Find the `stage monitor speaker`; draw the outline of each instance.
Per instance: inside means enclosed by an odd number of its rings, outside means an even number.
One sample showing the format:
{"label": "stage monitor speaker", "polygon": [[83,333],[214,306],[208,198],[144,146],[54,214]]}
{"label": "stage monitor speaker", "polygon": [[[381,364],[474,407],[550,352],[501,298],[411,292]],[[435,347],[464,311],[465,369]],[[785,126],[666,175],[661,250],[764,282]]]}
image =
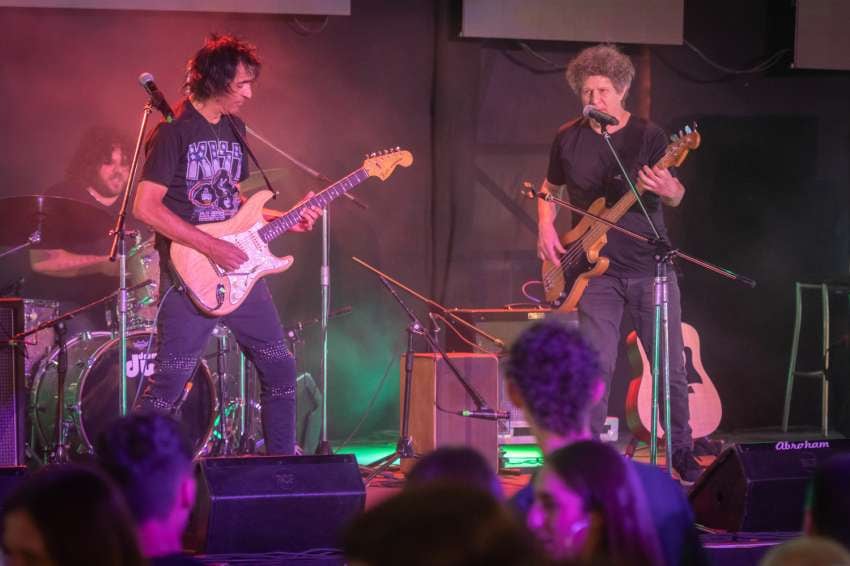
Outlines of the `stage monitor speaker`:
{"label": "stage monitor speaker", "polygon": [[850,451],[850,439],[825,439],[808,441],[785,441],[738,444],[724,451],[699,479],[692,489],[689,496],[697,523],[710,528],[736,532],[800,531],[802,524],[806,485],[818,465],[834,454]]}
{"label": "stage monitor speaker", "polygon": [[15,334],[24,330],[25,323],[24,300],[15,298],[2,298],[0,302],[0,466],[16,466],[24,464],[24,413],[26,400],[24,387],[25,359],[25,344],[10,345],[8,341]]}
{"label": "stage monitor speaker", "polygon": [[198,461],[198,495],[185,540],[187,548],[205,554],[263,553],[279,551],[288,552],[302,552],[314,549],[339,548],[344,529],[352,518],[365,508],[365,489],[354,454],[325,456],[265,456],[206,458]]}
{"label": "stage monitor speaker", "polygon": [[[441,446],[468,446],[482,454],[495,470],[499,470],[499,459],[496,421],[460,416],[459,412],[465,410],[477,410],[475,404],[460,382],[439,354],[414,354],[409,430],[416,454],[423,455]],[[448,353],[449,360],[479,393],[490,407],[495,409],[499,406],[498,391],[498,358],[490,354]],[[405,391],[405,356],[402,356],[400,398],[403,418],[403,407]],[[407,470],[412,466],[412,462],[402,461],[402,469]]]}

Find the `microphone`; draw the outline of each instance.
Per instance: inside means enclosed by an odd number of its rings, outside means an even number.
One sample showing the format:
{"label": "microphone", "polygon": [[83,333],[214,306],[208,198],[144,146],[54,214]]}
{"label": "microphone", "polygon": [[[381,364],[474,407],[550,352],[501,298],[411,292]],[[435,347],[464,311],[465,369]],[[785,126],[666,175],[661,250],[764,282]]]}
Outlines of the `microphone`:
{"label": "microphone", "polygon": [[583,108],[582,114],[584,117],[593,119],[603,126],[615,126],[619,124],[619,120],[613,116],[600,110],[592,105],[588,104]]}
{"label": "microphone", "polygon": [[492,410],[484,411],[477,411],[464,410],[456,412],[460,416],[487,420],[505,420],[510,419],[510,412],[500,412]]}
{"label": "microphone", "polygon": [[155,83],[153,75],[146,72],[140,75],[138,79],[141,85],[150,97],[152,106],[159,110],[165,118],[166,122],[171,123],[174,118],[174,114],[170,106],[165,99],[164,96]]}

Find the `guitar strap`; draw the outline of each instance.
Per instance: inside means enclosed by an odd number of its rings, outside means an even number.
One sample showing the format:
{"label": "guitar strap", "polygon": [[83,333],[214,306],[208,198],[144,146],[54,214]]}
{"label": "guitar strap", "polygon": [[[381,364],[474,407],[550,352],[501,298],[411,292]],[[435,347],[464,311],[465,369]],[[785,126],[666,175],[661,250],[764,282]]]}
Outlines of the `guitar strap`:
{"label": "guitar strap", "polygon": [[236,138],[245,150],[261,174],[266,184],[266,188],[273,193],[273,198],[277,197],[278,193],[272,186],[269,179],[260,165],[253,152],[243,137],[239,132],[230,114],[225,114],[229,123],[231,130]]}

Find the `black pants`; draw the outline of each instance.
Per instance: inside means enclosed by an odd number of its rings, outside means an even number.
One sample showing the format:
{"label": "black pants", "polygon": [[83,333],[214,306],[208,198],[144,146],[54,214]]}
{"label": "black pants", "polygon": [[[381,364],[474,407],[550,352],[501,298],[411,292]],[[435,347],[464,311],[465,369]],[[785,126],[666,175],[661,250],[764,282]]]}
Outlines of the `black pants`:
{"label": "black pants", "polygon": [[[608,397],[615,368],[620,340],[620,325],[624,309],[628,310],[639,337],[651,361],[654,339],[654,277],[624,278],[604,275],[591,279],[578,304],[581,332],[598,353],[606,388],[602,401],[591,411],[591,427],[595,435],[601,433],[608,410]],[[690,448],[692,444],[691,429],[689,422],[688,387],[681,328],[681,305],[679,288],[675,274],[669,274],[668,279],[668,304],[670,367],[671,444],[674,451],[681,448]],[[661,409],[663,415],[664,407],[662,402]]]}
{"label": "black pants", "polygon": [[258,370],[261,384],[261,412],[266,449],[269,454],[293,454],[295,442],[295,415],[296,377],[295,360],[287,346],[277,310],[265,281],[260,280],[240,307],[230,314],[220,317],[211,317],[199,312],[185,292],[172,289],[164,298],[158,320],[156,371],[148,379],[134,409],[170,412],[183,392],[186,383],[194,372],[216,324],[223,323],[232,331],[243,350]]}

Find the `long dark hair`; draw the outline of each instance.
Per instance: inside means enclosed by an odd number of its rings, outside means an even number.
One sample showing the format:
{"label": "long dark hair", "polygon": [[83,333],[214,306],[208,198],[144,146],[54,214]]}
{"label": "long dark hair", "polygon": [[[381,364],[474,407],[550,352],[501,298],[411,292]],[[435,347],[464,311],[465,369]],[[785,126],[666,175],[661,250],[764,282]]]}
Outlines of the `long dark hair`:
{"label": "long dark hair", "polygon": [[664,563],[659,541],[647,505],[646,496],[631,464],[609,446],[595,441],[584,441],[569,445],[547,456],[545,466],[555,472],[566,485],[582,499],[586,511],[599,513],[603,521],[603,539],[595,557],[614,566],[656,566]]}
{"label": "long dark hair", "polygon": [[261,64],[257,54],[256,47],[231,35],[223,35],[211,34],[200,49],[189,61],[187,65],[187,76],[185,86],[186,91],[196,99],[202,101],[227,92],[231,82],[235,77],[238,64],[242,63],[255,79],[259,76]]}
{"label": "long dark hair", "polygon": [[11,513],[21,511],[28,515],[43,537],[47,551],[55,564],[61,566],[84,565],[91,566],[142,566],[146,564],[138,545],[133,520],[119,492],[105,476],[91,468],[74,465],[44,467],[25,481],[4,503],[3,519]]}

